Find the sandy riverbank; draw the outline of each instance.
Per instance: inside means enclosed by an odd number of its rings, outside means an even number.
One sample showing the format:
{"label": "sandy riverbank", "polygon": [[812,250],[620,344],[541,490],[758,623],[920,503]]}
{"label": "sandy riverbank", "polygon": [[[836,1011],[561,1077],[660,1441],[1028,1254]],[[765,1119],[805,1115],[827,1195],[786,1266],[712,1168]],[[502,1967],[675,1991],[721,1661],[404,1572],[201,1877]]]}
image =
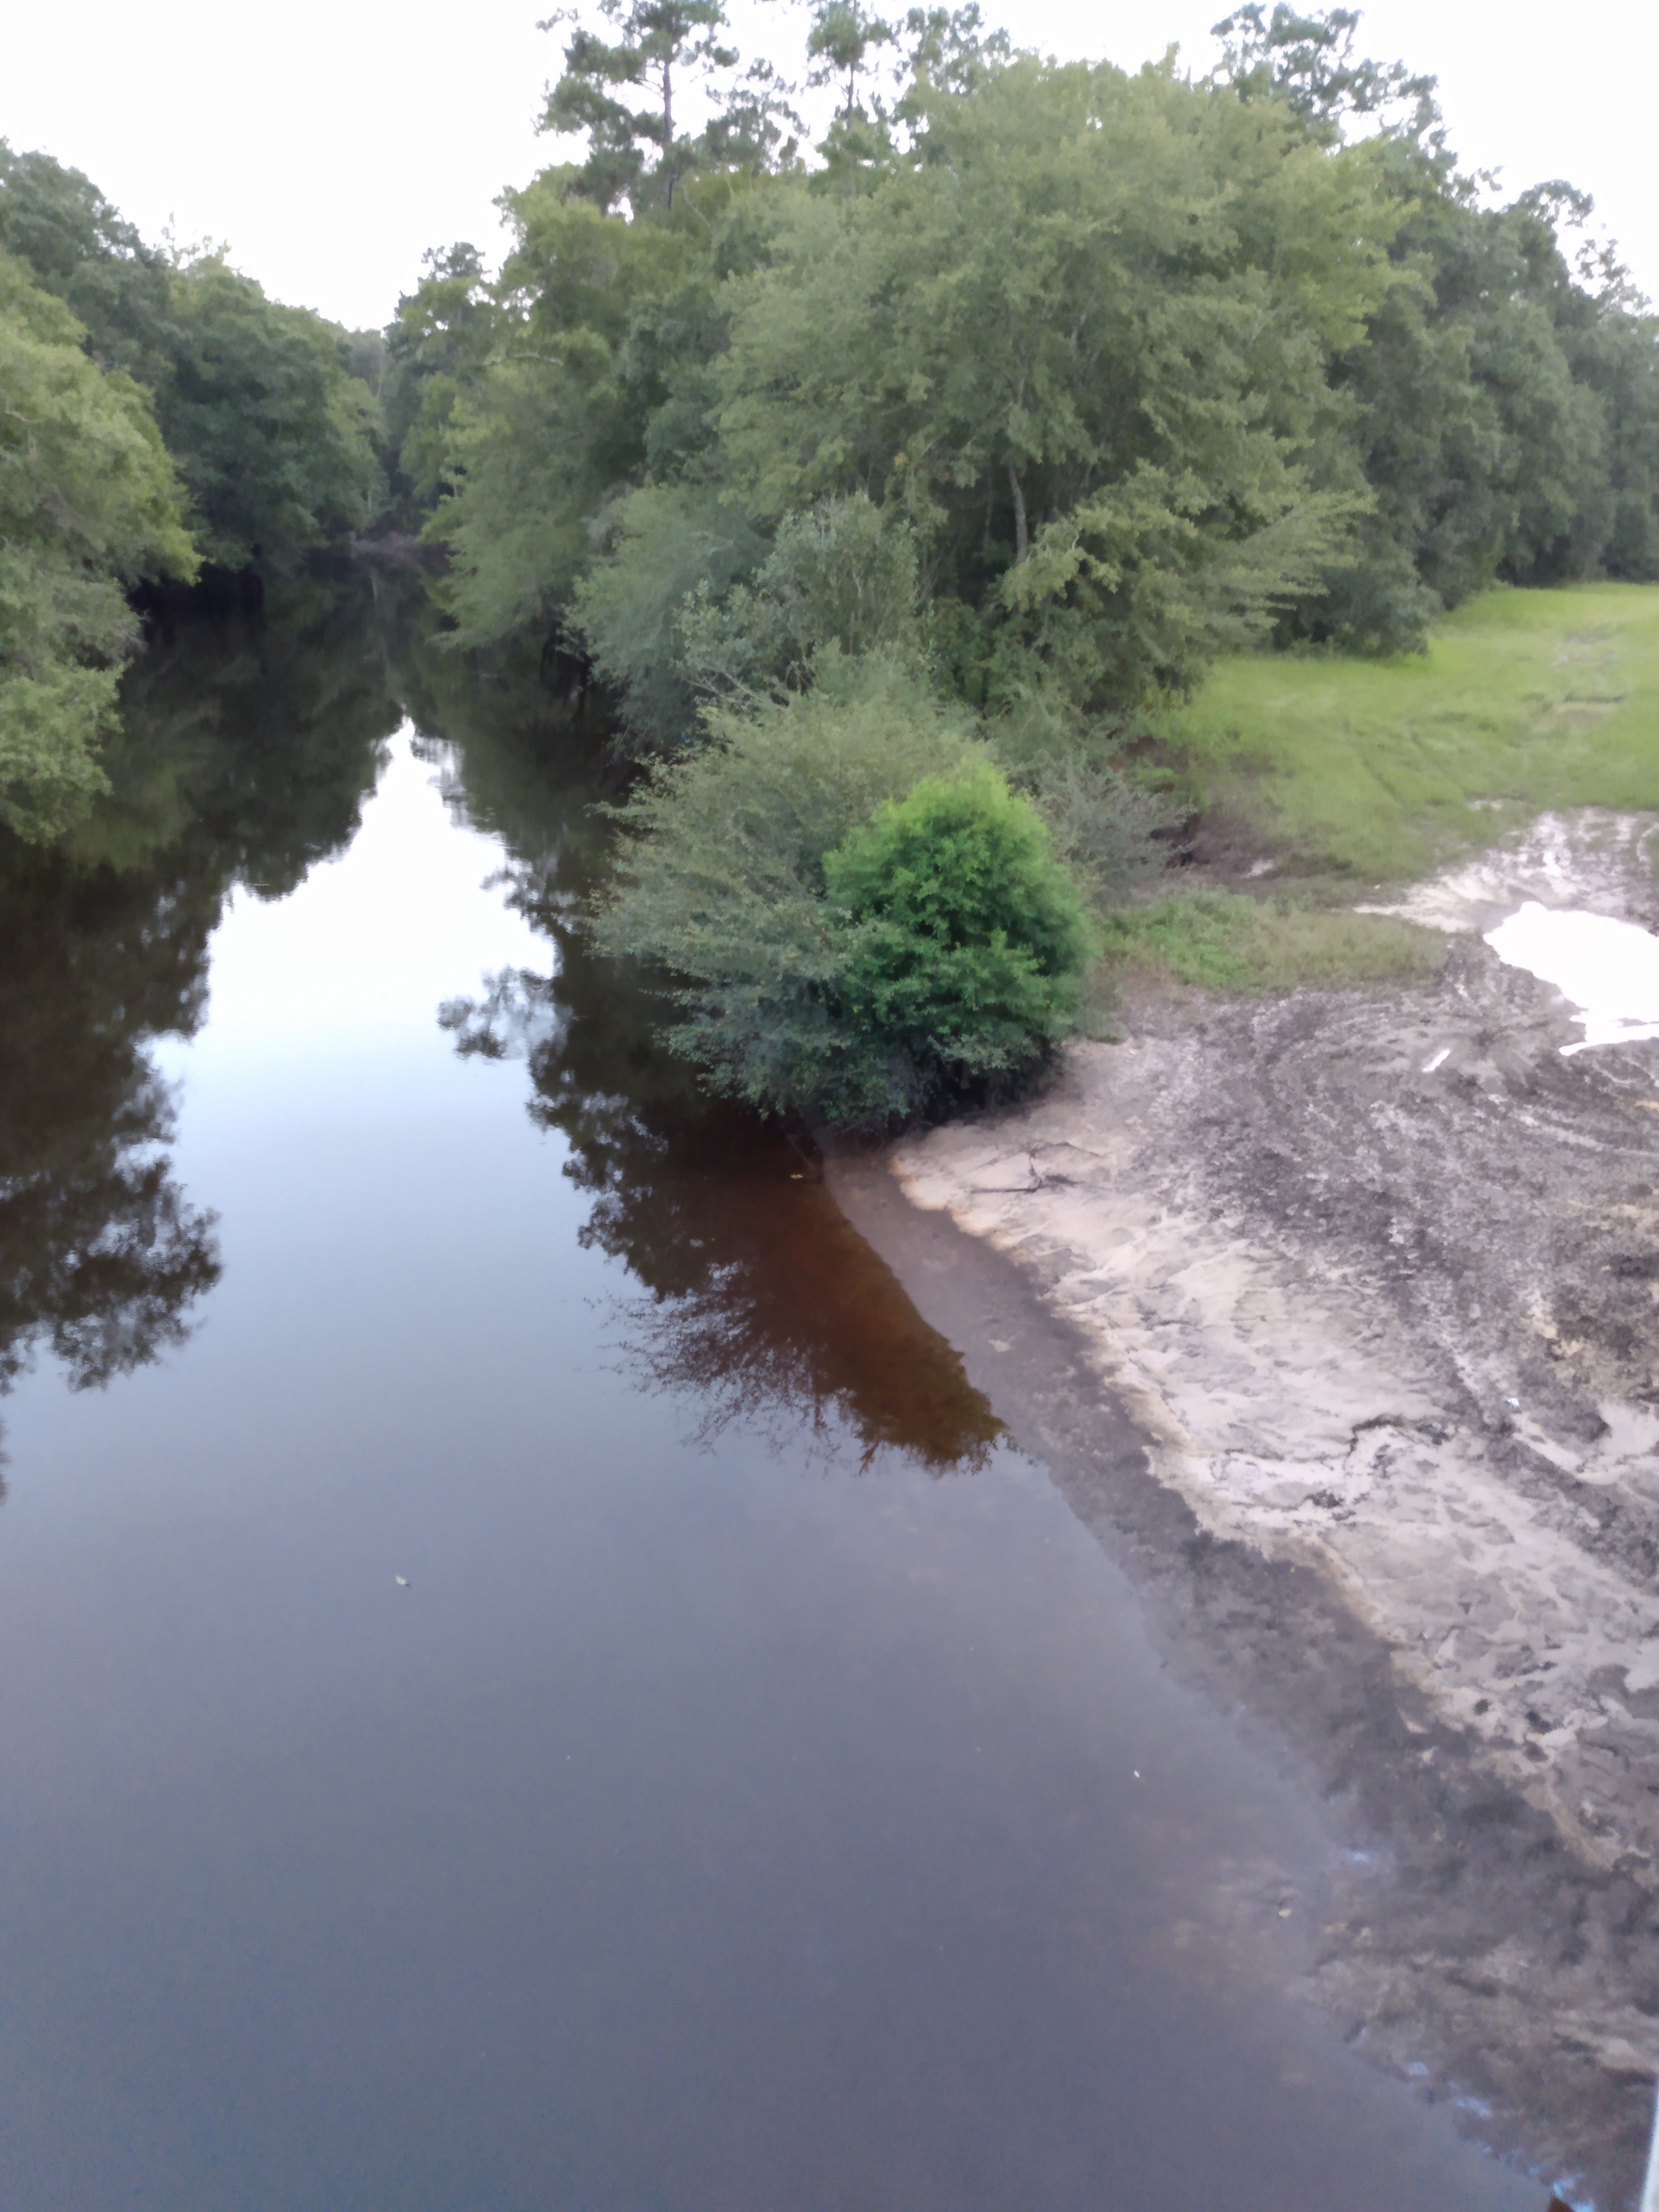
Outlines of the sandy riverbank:
{"label": "sandy riverbank", "polygon": [[1576,1034],[1563,1001],[1471,935],[1522,896],[1659,921],[1642,830],[1584,817],[1425,890],[1407,909],[1459,934],[1440,982],[1413,992],[1304,992],[1269,1002],[1152,1001],[1133,1008],[1124,1043],[1081,1046],[1040,1102],[905,1142],[886,1161],[836,1167],[842,1199],[1100,1535],[1136,1571],[1176,1665],[1237,1708],[1330,1802],[1354,1858],[1313,1985],[1383,2062],[1456,2094],[1493,2141],[1604,2206],[1631,2200],[1647,2131],[1659,2022],[1659,1040],[1564,1056]]}

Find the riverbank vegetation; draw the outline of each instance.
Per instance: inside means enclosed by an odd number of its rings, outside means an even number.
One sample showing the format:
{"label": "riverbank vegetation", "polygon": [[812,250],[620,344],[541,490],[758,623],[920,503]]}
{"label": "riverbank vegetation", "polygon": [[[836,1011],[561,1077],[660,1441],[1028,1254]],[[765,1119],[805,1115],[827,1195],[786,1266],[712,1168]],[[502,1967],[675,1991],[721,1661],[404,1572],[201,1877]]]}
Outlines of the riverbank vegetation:
{"label": "riverbank vegetation", "polygon": [[[1353,11],[1236,10],[1214,74],[1048,62],[986,30],[974,6],[878,20],[854,0],[812,0],[796,80],[836,94],[834,119],[809,149],[785,74],[737,57],[719,0],[601,0],[565,41],[542,120],[573,155],[503,197],[513,243],[498,272],[465,240],[434,252],[385,334],[348,333],[268,299],[215,250],[150,247],[76,172],[0,149],[8,388],[6,556],[24,580],[0,603],[0,815],[16,836],[61,837],[95,794],[131,612],[192,577],[290,573],[319,544],[421,534],[449,649],[543,676],[608,730],[622,804],[614,873],[590,903],[595,942],[655,963],[678,999],[677,1038],[717,1086],[811,1115],[879,1122],[1017,1085],[1097,1000],[1091,963],[1219,983],[1411,971],[1423,949],[1328,914],[1332,883],[1403,872],[1523,805],[1642,789],[1639,683],[1623,704],[1585,691],[1611,619],[1619,670],[1642,660],[1636,620],[1558,610],[1636,605],[1659,576],[1659,328],[1568,185],[1549,181],[1500,206],[1459,167],[1428,79],[1362,57]],[[1325,888],[1255,896],[1215,867],[1197,904],[1172,890],[1221,820]],[[51,441],[22,360],[58,405],[131,452],[88,497],[64,471],[92,434]]]}
{"label": "riverbank vegetation", "polygon": [[1193,700],[1160,720],[1157,756],[1188,791],[1193,812],[1188,889],[1115,911],[1102,940],[1105,986],[1181,984],[1234,992],[1413,979],[1438,968],[1446,945],[1438,933],[1352,910],[1354,903],[1496,842],[1548,810],[1588,807],[1659,812],[1659,586],[1604,582],[1521,590],[1494,587],[1436,623],[1419,653],[1354,657],[1309,651],[1247,653],[1218,661]]}
{"label": "riverbank vegetation", "polygon": [[1173,896],[1125,905],[1109,915],[1101,934],[1102,982],[1109,990],[1126,985],[1158,988],[1170,983],[1227,994],[1282,991],[1303,985],[1333,987],[1420,981],[1437,973],[1444,962],[1449,941],[1437,932],[1382,916],[1362,914],[1303,890],[1288,895],[1257,889],[1248,894],[1209,882]]}
{"label": "riverbank vegetation", "polygon": [[[1659,578],[1659,355],[1654,320],[1610,253],[1585,245],[1589,203],[1558,182],[1495,208],[1457,165],[1428,79],[1361,58],[1352,11],[1237,10],[1213,77],[1046,62],[985,31],[974,8],[882,21],[839,0],[812,10],[806,74],[840,88],[835,122],[805,156],[779,76],[741,70],[718,6],[606,0],[592,27],[571,31],[544,121],[586,149],[504,198],[515,241],[497,278],[466,244],[434,255],[386,344],[394,498],[447,556],[438,592],[459,647],[551,649],[610,702],[621,752],[648,766],[623,816],[618,878],[595,915],[600,941],[673,971],[683,1043],[721,1085],[836,1119],[878,1119],[941,1103],[1039,1065],[1073,1015],[1085,950],[1180,941],[1194,975],[1410,971],[1426,956],[1399,933],[1337,945],[1319,915],[1236,898],[1179,915],[1148,881],[1184,845],[1196,805],[1263,772],[1255,730],[1279,681],[1387,685],[1445,661],[1431,629],[1490,587]],[[1011,951],[1003,924],[963,912],[915,944],[908,1006],[852,982],[860,917],[836,872],[843,842],[903,814],[908,787],[957,793],[928,818],[955,823],[970,790],[1077,887],[1077,921],[1028,949],[1043,1007],[1015,1043],[997,993],[934,1003],[916,979],[972,942],[993,966]],[[1325,838],[1329,866],[1367,867],[1382,830],[1356,799],[1350,839]],[[1319,776],[1273,768],[1275,804],[1322,823]],[[1319,709],[1269,745],[1318,752]],[[701,128],[684,125],[687,83],[699,86]]]}
{"label": "riverbank vegetation", "polygon": [[626,834],[615,889],[597,911],[596,933],[602,948],[647,956],[678,975],[684,1017],[672,1041],[726,1087],[755,1102],[858,1123],[902,1119],[1019,1074],[1069,1029],[1091,942],[1082,904],[1033,803],[1011,789],[964,717],[877,659],[825,668],[811,690],[744,714],[726,710],[708,718],[707,743],[655,768],[622,813]]}
{"label": "riverbank vegetation", "polygon": [[137,633],[123,587],[147,573],[189,577],[198,559],[183,523],[178,479],[143,392],[127,376],[103,372],[82,351],[83,327],[15,260],[0,254],[0,818],[15,835],[36,841],[58,835],[80,817],[105,782],[95,756],[113,711],[118,664]]}
{"label": "riverbank vegetation", "polygon": [[0,823],[21,840],[46,842],[70,830],[108,785],[100,756],[115,726],[118,674],[139,632],[134,608],[216,571],[221,585],[290,572],[309,548],[362,529],[384,507],[376,400],[363,374],[379,356],[308,312],[276,304],[212,248],[160,250],[148,245],[87,178],[40,153],[15,153],[0,141]]}

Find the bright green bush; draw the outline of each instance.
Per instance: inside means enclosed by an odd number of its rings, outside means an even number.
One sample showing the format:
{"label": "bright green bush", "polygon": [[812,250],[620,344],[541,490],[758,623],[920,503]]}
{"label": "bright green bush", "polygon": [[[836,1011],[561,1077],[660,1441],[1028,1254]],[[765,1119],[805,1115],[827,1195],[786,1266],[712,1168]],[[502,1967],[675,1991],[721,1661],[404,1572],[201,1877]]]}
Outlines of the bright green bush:
{"label": "bright green bush", "polygon": [[844,1019],[899,1058],[908,1074],[908,1107],[1028,1071],[1073,1026],[1090,941],[1080,900],[1053,851],[1047,829],[1030,800],[1010,792],[999,770],[986,762],[951,776],[929,776],[853,833],[823,863],[826,896],[854,927],[840,991]]}
{"label": "bright green bush", "polygon": [[762,1104],[841,1124],[878,1124],[1031,1066],[1066,1025],[1085,939],[1079,910],[1034,808],[1011,795],[962,715],[941,706],[914,677],[878,661],[831,660],[815,689],[757,708],[711,715],[709,744],[653,769],[620,813],[624,839],[614,887],[592,919],[601,951],[644,958],[672,972],[683,1015],[672,1040],[721,1088]]}

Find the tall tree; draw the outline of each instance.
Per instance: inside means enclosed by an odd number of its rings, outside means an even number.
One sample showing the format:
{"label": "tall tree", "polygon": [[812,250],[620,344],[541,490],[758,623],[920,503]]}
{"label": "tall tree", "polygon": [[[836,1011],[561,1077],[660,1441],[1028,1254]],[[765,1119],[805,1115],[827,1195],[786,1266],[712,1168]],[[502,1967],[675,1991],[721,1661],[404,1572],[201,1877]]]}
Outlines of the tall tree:
{"label": "tall tree", "polygon": [[[733,81],[740,55],[722,39],[728,27],[724,0],[599,0],[599,13],[618,35],[609,39],[581,24],[577,9],[563,9],[541,22],[543,30],[572,25],[563,75],[549,90],[539,128],[547,132],[586,135],[590,152],[570,188],[609,210],[623,199],[672,209],[682,180],[708,161],[724,167],[765,159],[781,137],[781,118],[787,116],[785,89],[765,63],[753,65],[744,81]],[[700,88],[710,97],[713,112],[701,131],[684,127],[686,94]],[[623,95],[632,89],[648,94],[647,103],[635,106]]]}
{"label": "tall tree", "polygon": [[87,349],[101,368],[123,369],[151,388],[165,371],[170,272],[167,255],[149,246],[88,177],[38,150],[19,154],[0,139],[0,247],[29,266],[36,283],[64,301],[83,327]]}
{"label": "tall tree", "polygon": [[835,83],[842,92],[836,120],[845,125],[864,116],[865,111],[859,84],[877,51],[895,45],[899,35],[894,26],[864,6],[861,0],[813,0],[812,25],[806,41],[809,63],[808,85],[815,89]]}
{"label": "tall tree", "polygon": [[413,293],[402,296],[385,342],[385,365],[380,393],[386,440],[393,459],[392,493],[394,510],[406,524],[429,511],[443,487],[447,434],[457,398],[486,362],[499,319],[481,255],[473,245],[461,240],[447,249],[431,249],[425,256],[422,279]]}
{"label": "tall tree", "polygon": [[1290,105],[1317,134],[1333,142],[1340,136],[1343,119],[1351,115],[1382,118],[1383,125],[1423,142],[1431,138],[1440,121],[1434,76],[1413,73],[1402,61],[1384,64],[1354,54],[1355,40],[1361,12],[1340,8],[1304,14],[1279,0],[1269,17],[1264,6],[1254,0],[1214,26],[1214,34],[1226,41],[1217,76],[1246,99],[1278,98]]}
{"label": "tall tree", "polygon": [[1045,665],[1079,697],[1122,702],[1188,681],[1207,651],[1248,631],[1341,538],[1341,507],[1306,480],[1302,454],[1331,404],[1324,374],[1330,346],[1358,339],[1365,314],[1391,281],[1383,246],[1395,222],[1366,148],[1331,155],[1282,112],[1256,115],[1158,73],[1140,76],[1019,58],[965,96],[930,94],[924,160],[897,167],[867,197],[804,196],[781,210],[767,262],[732,289],[731,342],[718,367],[723,466],[751,514],[769,520],[857,488],[908,513],[918,530],[925,568],[972,654],[1005,662],[1014,689]]}

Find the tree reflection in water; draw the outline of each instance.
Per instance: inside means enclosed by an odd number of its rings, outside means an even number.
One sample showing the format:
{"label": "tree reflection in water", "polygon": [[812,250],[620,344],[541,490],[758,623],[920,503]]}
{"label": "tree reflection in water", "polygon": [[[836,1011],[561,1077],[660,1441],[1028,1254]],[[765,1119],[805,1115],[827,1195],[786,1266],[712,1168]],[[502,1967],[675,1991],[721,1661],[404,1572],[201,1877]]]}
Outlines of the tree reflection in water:
{"label": "tree reflection in water", "polygon": [[177,1346],[189,1333],[191,1311],[221,1273],[212,1214],[194,1205],[172,1175],[173,1098],[148,1049],[160,1035],[192,1036],[205,1008],[208,942],[229,890],[240,883],[264,898],[285,896],[316,861],[349,842],[401,714],[386,681],[366,591],[298,586],[264,617],[185,622],[136,661],[123,688],[124,725],[106,758],[112,793],[65,847],[45,854],[0,838],[0,1382],[8,1389],[43,1346],[61,1362],[71,1389],[100,1386]]}
{"label": "tree reflection in water", "polygon": [[817,1150],[803,1137],[735,1108],[699,1099],[682,1079],[641,1100],[619,1089],[584,1089],[572,1078],[587,1024],[570,989],[583,963],[566,945],[567,957],[552,980],[511,970],[495,978],[483,1000],[453,1002],[441,1015],[463,1053],[526,1056],[535,1090],[529,1111],[540,1126],[562,1131],[572,1143],[565,1172],[594,1199],[581,1241],[623,1261],[649,1293],[625,1308],[622,1348],[652,1385],[697,1395],[697,1434],[707,1441],[735,1419],[781,1438],[805,1428],[827,1443],[836,1423],[854,1430],[866,1466],[884,1448],[903,1451],[939,1474],[979,1466],[1002,1431],[987,1401],[968,1382],[956,1352],[921,1321],[895,1277],[847,1221],[823,1183]]}
{"label": "tree reflection in water", "polygon": [[921,1320],[895,1277],[845,1219],[823,1182],[817,1150],[805,1135],[709,1098],[653,1039],[663,1006],[641,977],[592,954],[574,917],[603,864],[606,829],[592,802],[608,793],[603,733],[509,671],[477,684],[417,641],[403,672],[406,698],[453,810],[506,844],[510,900],[550,937],[557,956],[550,977],[513,969],[489,979],[481,998],[453,1001],[439,1015],[464,1054],[524,1058],[531,1073],[532,1119],[568,1139],[567,1175],[593,1198],[582,1242],[623,1261],[647,1294],[624,1305],[620,1340],[624,1355],[650,1386],[696,1395],[703,1437],[737,1419],[781,1437],[854,1431],[866,1463],[885,1449],[906,1453],[939,1474],[980,1466],[1003,1431],[951,1346]]}
{"label": "tree reflection in water", "polygon": [[194,903],[32,856],[0,879],[0,1389],[9,1386],[43,1340],[64,1364],[71,1388],[99,1386],[182,1340],[185,1310],[218,1278],[211,1216],[192,1207],[173,1179],[161,1146],[172,1135],[171,1098],[144,1051],[143,1039],[165,1028],[187,1031],[199,1018],[203,927]]}
{"label": "tree reflection in water", "polygon": [[568,1172],[593,1199],[585,1241],[623,1261],[644,1289],[624,1324],[627,1354],[652,1384],[696,1394],[705,1434],[734,1419],[830,1436],[849,1425],[866,1455],[899,1449],[939,1470],[977,1465],[1000,1433],[988,1407],[828,1196],[810,1143],[708,1100],[653,1039],[659,1005],[636,977],[592,958],[572,921],[603,864],[606,830],[592,802],[612,789],[602,731],[537,669],[480,666],[442,647],[418,580],[349,573],[290,586],[258,615],[177,620],[135,663],[124,686],[124,726],[106,759],[114,790],[81,832],[50,854],[0,839],[0,1391],[46,1347],[76,1389],[101,1384],[177,1346],[220,1269],[213,1218],[179,1188],[168,1156],[173,1102],[149,1054],[154,1038],[194,1034],[204,1016],[209,939],[234,887],[278,899],[351,840],[399,722],[413,717],[454,811],[504,843],[508,896],[550,939],[557,961],[550,980],[513,973],[443,1013],[463,1052],[523,1055],[532,1071],[533,1116],[568,1139]]}

